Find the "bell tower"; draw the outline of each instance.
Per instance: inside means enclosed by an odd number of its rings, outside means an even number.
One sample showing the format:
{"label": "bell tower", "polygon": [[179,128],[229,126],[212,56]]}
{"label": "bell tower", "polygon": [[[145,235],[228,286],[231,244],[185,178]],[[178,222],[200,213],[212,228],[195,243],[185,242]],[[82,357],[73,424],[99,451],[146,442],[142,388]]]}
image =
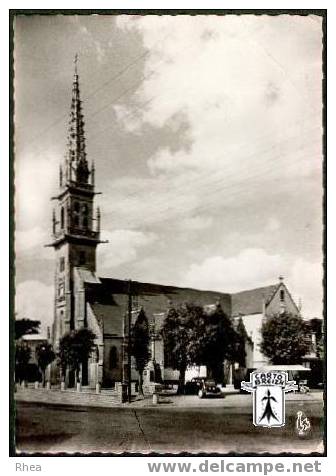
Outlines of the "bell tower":
{"label": "bell tower", "polygon": [[52,242],[49,246],[54,247],[56,256],[55,275],[55,300],[53,336],[56,344],[62,335],[74,328],[74,283],[73,279],[74,267],[82,267],[95,274],[96,269],[96,248],[100,242],[100,213],[99,208],[94,210],[95,182],[95,172],[94,163],[88,164],[85,145],[84,122],[82,107],[82,102],[80,98],[79,78],[77,70],[77,54],[75,60],[75,70],[72,88],[72,95],[68,131],[67,149],[64,160],[59,169],[59,191],[57,196],[53,198],[56,202],[52,218]]}

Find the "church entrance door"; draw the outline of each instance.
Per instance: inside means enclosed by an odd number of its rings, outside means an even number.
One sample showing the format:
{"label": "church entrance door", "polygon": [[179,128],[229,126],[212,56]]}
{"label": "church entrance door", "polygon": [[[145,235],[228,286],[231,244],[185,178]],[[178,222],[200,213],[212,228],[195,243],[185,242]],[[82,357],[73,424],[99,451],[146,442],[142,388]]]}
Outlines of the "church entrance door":
{"label": "church entrance door", "polygon": [[70,388],[76,387],[75,386],[75,371],[73,370],[69,370],[68,375],[68,382],[67,386]]}
{"label": "church entrance door", "polygon": [[88,384],[88,360],[85,360],[82,364],[82,384],[83,386],[87,386]]}

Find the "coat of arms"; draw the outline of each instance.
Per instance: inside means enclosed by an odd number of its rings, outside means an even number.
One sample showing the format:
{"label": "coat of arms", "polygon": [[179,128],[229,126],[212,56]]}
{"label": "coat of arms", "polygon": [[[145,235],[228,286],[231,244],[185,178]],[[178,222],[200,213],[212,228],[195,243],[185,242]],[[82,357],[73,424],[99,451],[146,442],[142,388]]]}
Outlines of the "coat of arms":
{"label": "coat of arms", "polygon": [[250,376],[250,382],[241,381],[241,388],[246,391],[253,393],[253,422],[255,426],[274,427],[280,427],[285,425],[285,393],[298,389],[294,381],[289,381],[287,372],[283,371],[253,371]]}

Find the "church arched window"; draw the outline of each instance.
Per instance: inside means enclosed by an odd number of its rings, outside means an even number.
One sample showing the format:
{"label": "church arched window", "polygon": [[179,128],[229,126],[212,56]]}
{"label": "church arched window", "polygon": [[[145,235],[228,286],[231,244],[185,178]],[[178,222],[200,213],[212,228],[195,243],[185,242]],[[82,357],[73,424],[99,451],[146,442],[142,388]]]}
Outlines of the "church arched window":
{"label": "church arched window", "polygon": [[82,249],[79,253],[79,265],[81,266],[85,265],[86,261],[86,255],[85,251],[82,251]]}
{"label": "church arched window", "polygon": [[59,268],[60,272],[63,272],[65,269],[65,259],[64,257],[60,257],[59,264]]}
{"label": "church arched window", "polygon": [[65,208],[61,207],[60,218],[61,225],[61,229],[64,229],[64,209]]}
{"label": "church arched window", "polygon": [[117,368],[118,362],[118,352],[116,346],[112,346],[110,350],[109,357],[109,366],[110,370]]}
{"label": "church arched window", "polygon": [[88,219],[89,209],[87,204],[83,204],[82,209],[83,216],[82,223],[84,228],[87,228],[88,226]]}
{"label": "church arched window", "polygon": [[78,227],[80,223],[80,216],[79,218],[80,212],[80,203],[77,201],[75,201],[73,205],[73,225],[76,227]]}
{"label": "church arched window", "polygon": [[59,328],[59,334],[61,338],[63,335],[63,326],[64,314],[63,310],[60,311]]}

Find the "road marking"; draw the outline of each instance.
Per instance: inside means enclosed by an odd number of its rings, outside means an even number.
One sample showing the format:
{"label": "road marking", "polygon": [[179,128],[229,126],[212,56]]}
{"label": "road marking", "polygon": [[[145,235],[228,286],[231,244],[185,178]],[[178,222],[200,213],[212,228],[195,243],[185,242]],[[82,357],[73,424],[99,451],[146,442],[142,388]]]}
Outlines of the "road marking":
{"label": "road marking", "polygon": [[148,447],[151,452],[152,450],[149,441],[148,441],[146,436],[141,425],[140,421],[135,409],[133,409],[133,412],[137,421],[139,428],[143,436],[144,440]]}

